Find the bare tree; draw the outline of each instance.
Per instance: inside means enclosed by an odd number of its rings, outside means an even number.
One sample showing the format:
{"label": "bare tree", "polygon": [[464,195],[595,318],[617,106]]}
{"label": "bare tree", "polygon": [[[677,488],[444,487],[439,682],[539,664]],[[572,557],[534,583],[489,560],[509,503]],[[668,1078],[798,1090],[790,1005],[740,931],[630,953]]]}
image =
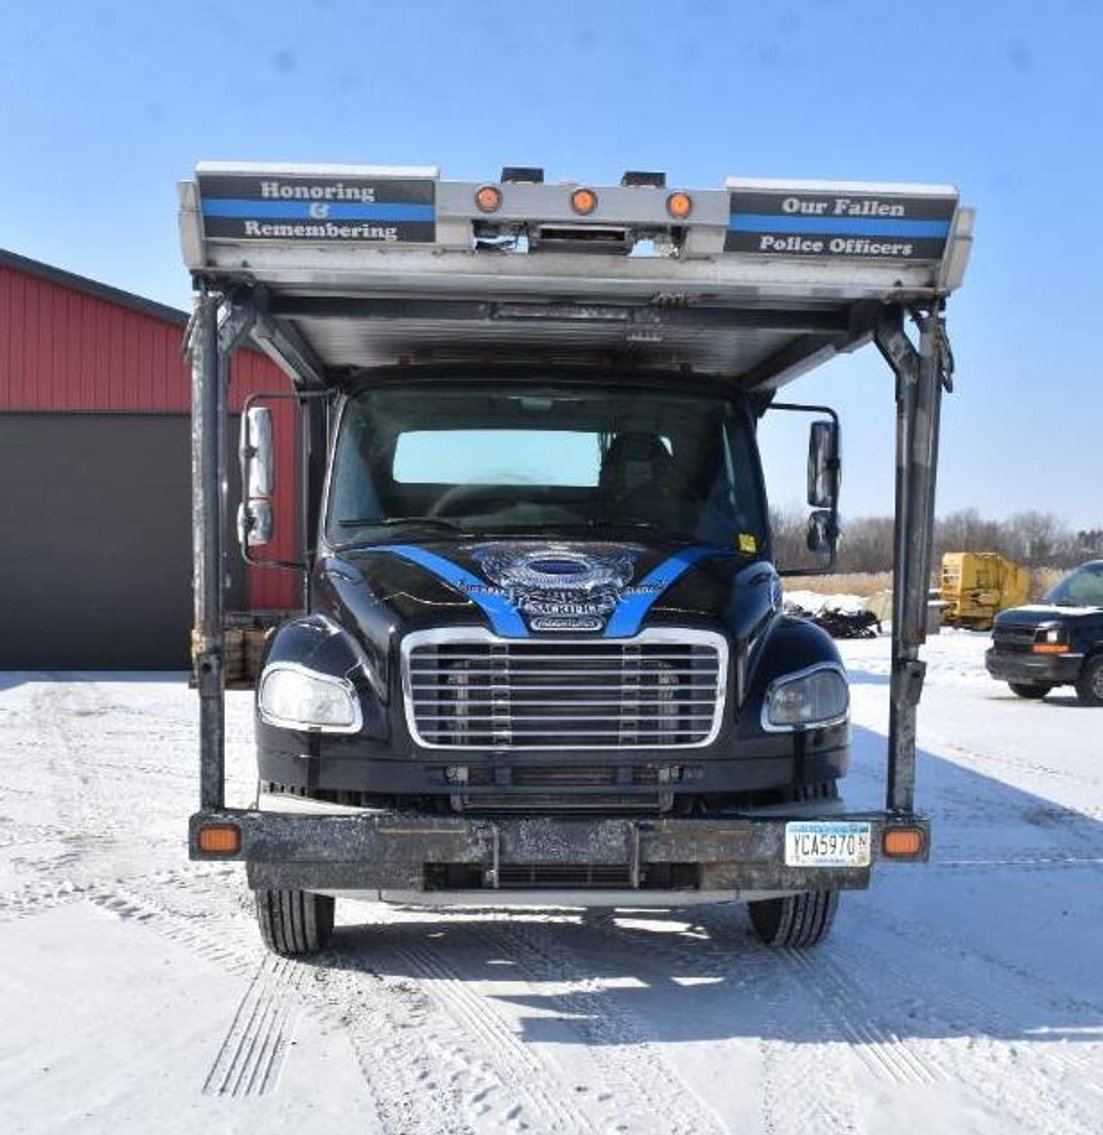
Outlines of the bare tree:
{"label": "bare tree", "polygon": [[870,573],[890,570],[894,559],[894,523],[892,517],[865,517],[843,522],[839,548],[838,566],[840,571]]}
{"label": "bare tree", "polygon": [[[1057,515],[1026,510],[1001,521],[986,519],[974,508],[951,513],[935,521],[932,569],[937,575],[943,555],[948,552],[994,552],[1026,567],[1069,568],[1093,556],[1103,555],[1103,529],[1072,531]],[[892,570],[894,555],[894,522],[892,517],[864,517],[841,521],[837,572],[872,573]],[[809,563],[809,554],[805,551],[806,515],[799,510],[772,513],[775,558],[779,566],[798,567]]]}
{"label": "bare tree", "polygon": [[774,560],[779,568],[797,569],[810,563],[812,556],[806,551],[807,523],[806,515],[799,510],[788,510],[784,511],[771,509],[770,514]]}

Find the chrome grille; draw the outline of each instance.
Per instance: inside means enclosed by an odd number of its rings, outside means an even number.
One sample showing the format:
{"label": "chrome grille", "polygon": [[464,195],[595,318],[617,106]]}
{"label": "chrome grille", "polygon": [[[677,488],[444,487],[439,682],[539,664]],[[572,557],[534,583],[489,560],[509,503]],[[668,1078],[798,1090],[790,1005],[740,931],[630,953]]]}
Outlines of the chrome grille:
{"label": "chrome grille", "polygon": [[411,633],[403,642],[403,678],[408,726],[414,739],[425,747],[473,749],[598,749],[694,747],[710,743],[718,732],[726,685],[727,647],[722,635],[704,631],[655,629],[628,640],[505,640],[473,627]]}
{"label": "chrome grille", "polygon": [[993,636],[993,642],[996,649],[1002,652],[1013,653],[1031,653],[1035,639],[1036,625],[1005,624],[994,629]]}

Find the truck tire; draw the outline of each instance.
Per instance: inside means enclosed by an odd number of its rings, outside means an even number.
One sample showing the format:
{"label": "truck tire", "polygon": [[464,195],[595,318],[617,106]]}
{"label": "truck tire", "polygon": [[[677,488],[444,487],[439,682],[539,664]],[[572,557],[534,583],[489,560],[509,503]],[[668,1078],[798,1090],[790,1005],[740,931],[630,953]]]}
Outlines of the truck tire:
{"label": "truck tire", "polygon": [[1103,654],[1098,654],[1085,661],[1076,683],[1076,690],[1079,702],[1086,706],[1103,706]]}
{"label": "truck tire", "polygon": [[826,938],[832,927],[836,915],[838,900],[838,890],[823,890],[795,894],[773,899],[748,902],[750,920],[756,935],[763,944],[773,947],[807,948],[817,945]]}
{"label": "truck tire", "polygon": [[263,941],[271,951],[285,957],[297,957],[311,954],[323,949],[330,937],[334,926],[335,898],[295,889],[254,889],[254,896],[258,921]]}
{"label": "truck tire", "polygon": [[1045,697],[1051,690],[1052,686],[1045,684],[1014,682],[1009,682],[1008,685],[1012,692],[1019,697],[1029,699],[1040,699]]}
{"label": "truck tire", "polygon": [[[773,947],[807,948],[817,945],[825,939],[833,926],[838,904],[838,890],[821,890],[788,895],[780,898],[752,901],[747,904],[750,921],[756,935],[763,944]],[[793,796],[795,801],[818,800],[834,800],[838,798],[837,782],[833,780],[820,783],[799,786],[794,789]]]}

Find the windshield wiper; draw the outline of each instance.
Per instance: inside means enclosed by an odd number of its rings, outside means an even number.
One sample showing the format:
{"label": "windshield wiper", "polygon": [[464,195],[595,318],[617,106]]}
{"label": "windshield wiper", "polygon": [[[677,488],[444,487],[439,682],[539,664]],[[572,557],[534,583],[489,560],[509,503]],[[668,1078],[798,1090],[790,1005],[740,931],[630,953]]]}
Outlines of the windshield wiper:
{"label": "windshield wiper", "polygon": [[424,516],[413,516],[409,517],[363,518],[345,518],[338,521],[340,527],[345,528],[372,526],[380,526],[389,527],[401,525],[425,525],[443,527],[454,531],[463,532],[462,526],[454,521],[442,517]]}
{"label": "windshield wiper", "polygon": [[612,520],[606,519],[590,518],[581,522],[564,525],[564,527],[574,527],[581,526],[589,530],[597,528],[606,529],[614,529],[631,528],[656,533],[669,539],[688,541],[693,541],[694,535],[678,531],[654,522],[641,519],[625,518]]}

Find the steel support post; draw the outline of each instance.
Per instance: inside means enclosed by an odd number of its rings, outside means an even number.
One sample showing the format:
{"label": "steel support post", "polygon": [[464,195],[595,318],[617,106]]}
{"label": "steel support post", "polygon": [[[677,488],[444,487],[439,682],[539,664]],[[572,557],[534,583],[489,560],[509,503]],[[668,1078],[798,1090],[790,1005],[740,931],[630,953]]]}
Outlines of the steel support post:
{"label": "steel support post", "polygon": [[896,373],[897,430],[896,435],[896,507],[894,545],[892,647],[887,804],[889,811],[911,813],[914,807],[916,755],[916,719],[926,667],[917,654],[926,637],[941,399],[946,358],[944,325],[940,303],[918,318],[920,337],[918,352],[911,344],[902,328],[903,313],[898,308],[887,314],[876,334],[877,344]]}
{"label": "steel support post", "polygon": [[192,372],[193,580],[195,604],[192,655],[200,702],[200,804],[205,810],[224,807],[225,737],[223,649],[223,556],[224,508],[221,475],[224,424],[223,381],[218,322],[219,299],[203,285],[197,298],[191,345]]}

